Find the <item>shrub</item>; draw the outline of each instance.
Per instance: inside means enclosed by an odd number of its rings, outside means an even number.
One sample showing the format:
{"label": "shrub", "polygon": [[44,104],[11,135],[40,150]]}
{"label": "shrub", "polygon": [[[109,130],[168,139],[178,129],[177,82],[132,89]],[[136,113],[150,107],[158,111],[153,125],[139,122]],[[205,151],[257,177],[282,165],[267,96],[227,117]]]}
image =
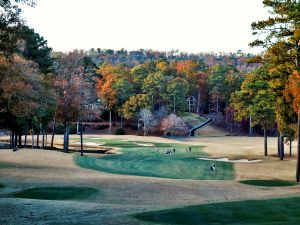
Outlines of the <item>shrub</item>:
{"label": "shrub", "polygon": [[109,126],[108,124],[103,124],[96,126],[96,128],[94,129],[100,130],[104,130],[110,127]]}
{"label": "shrub", "polygon": [[124,135],[125,133],[124,129],[122,128],[117,128],[115,134],[118,135]]}

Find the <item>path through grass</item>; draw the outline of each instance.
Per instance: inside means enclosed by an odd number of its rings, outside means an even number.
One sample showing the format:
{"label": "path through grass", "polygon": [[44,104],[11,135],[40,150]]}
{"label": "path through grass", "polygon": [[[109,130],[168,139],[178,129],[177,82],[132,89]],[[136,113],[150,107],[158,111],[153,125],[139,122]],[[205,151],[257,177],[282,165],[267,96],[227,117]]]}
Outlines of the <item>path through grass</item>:
{"label": "path through grass", "polygon": [[161,224],[204,224],[208,225],[213,224],[215,225],[224,224],[238,225],[251,224],[277,225],[282,224],[294,224],[292,225],[300,224],[300,197],[296,197],[292,198],[275,199],[265,200],[253,200],[234,202],[219,203],[186,207],[182,208],[147,212],[136,215],[135,217],[141,220]]}
{"label": "path through grass", "polygon": [[33,199],[54,200],[76,200],[89,198],[92,195],[98,192],[97,190],[93,188],[83,187],[39,187],[35,188],[27,189],[13,195],[12,197],[21,198]]}
{"label": "path through grass", "polygon": [[[122,154],[108,155],[99,158],[86,156],[84,157],[76,156],[75,159],[76,163],[82,167],[110,173],[145,176],[180,179],[211,180],[228,180],[234,178],[233,163],[221,162],[217,162],[217,173],[211,174],[209,171],[209,166],[211,162],[203,161],[198,159],[199,156],[204,156],[201,146],[193,146],[191,152],[186,152],[187,146],[179,144],[169,144],[155,143],[155,146],[142,147],[138,144],[146,144],[148,143],[118,140],[96,139],[87,139],[84,141],[97,142],[104,142],[106,146],[118,147],[122,148]],[[166,155],[165,150],[169,148],[170,149],[176,148],[176,154],[172,155]]]}

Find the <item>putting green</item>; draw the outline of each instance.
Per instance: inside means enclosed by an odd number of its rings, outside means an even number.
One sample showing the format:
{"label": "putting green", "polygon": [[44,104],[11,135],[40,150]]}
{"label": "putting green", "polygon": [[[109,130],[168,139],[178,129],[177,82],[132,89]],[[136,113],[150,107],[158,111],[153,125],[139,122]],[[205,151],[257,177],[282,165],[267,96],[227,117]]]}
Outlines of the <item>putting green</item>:
{"label": "putting green", "polygon": [[[191,152],[186,152],[187,146],[178,144],[153,144],[156,146],[142,147],[137,144],[147,144],[142,142],[134,142],[115,140],[98,140],[104,142],[106,146],[118,147],[122,148],[121,154],[109,155],[100,158],[87,156],[83,157],[77,155],[74,159],[77,164],[82,167],[105,172],[112,173],[132,175],[179,179],[211,180],[229,180],[234,178],[234,172],[232,163],[224,162],[217,162],[217,173],[209,173],[209,165],[213,162],[202,161],[197,158],[200,156],[204,156],[201,146],[193,146]],[[168,155],[165,154],[165,150],[169,148],[170,149],[176,148],[176,154]]]}
{"label": "putting green", "polygon": [[13,195],[12,197],[20,198],[33,199],[54,200],[77,200],[89,198],[92,195],[97,193],[98,191],[97,189],[85,187],[39,187],[35,188],[27,189]]}
{"label": "putting green", "polygon": [[244,180],[239,182],[244,184],[256,186],[275,187],[279,187],[290,186],[294,186],[298,184],[296,182],[288,181],[272,180]]}
{"label": "putting green", "polygon": [[256,224],[272,225],[281,224],[294,224],[292,225],[300,224],[300,197],[296,197],[292,198],[273,199],[265,200],[253,200],[234,202],[219,203],[186,207],[180,208],[156,211],[147,212],[135,215],[136,218],[144,221],[157,223],[160,224],[203,224],[210,225],[229,224],[233,225]]}

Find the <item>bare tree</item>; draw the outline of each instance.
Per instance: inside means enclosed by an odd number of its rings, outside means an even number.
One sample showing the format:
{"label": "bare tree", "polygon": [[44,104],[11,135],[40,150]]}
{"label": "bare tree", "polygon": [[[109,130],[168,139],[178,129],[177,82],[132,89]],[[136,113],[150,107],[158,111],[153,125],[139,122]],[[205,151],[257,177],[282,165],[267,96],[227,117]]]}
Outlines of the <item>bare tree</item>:
{"label": "bare tree", "polygon": [[157,125],[156,121],[153,116],[152,112],[148,109],[144,108],[145,109],[141,109],[138,115],[138,120],[142,122],[143,126],[144,134],[145,137],[151,129]]}
{"label": "bare tree", "polygon": [[165,133],[169,133],[171,136],[178,135],[186,135],[188,132],[188,128],[184,121],[179,117],[174,114],[170,114],[169,116],[164,119],[163,120],[161,124],[161,130],[165,132]]}

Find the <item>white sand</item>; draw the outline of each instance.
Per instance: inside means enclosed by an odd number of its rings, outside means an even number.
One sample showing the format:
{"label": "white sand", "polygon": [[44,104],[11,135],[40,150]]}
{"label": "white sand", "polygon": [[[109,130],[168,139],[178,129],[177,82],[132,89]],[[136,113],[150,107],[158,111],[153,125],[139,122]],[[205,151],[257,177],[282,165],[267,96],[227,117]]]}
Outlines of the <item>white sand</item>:
{"label": "white sand", "polygon": [[146,143],[135,143],[140,146],[145,146],[149,147],[154,146],[154,144]]}
{"label": "white sand", "polygon": [[201,160],[216,161],[226,162],[241,163],[249,163],[260,162],[263,160],[253,160],[243,159],[231,160],[227,158],[213,158],[199,157],[201,158],[197,158]]}
{"label": "white sand", "polygon": [[[106,144],[102,142],[101,143],[97,142],[99,143],[91,142],[83,142],[83,145],[86,146],[100,146]],[[81,142],[77,142],[79,141],[72,143],[76,145],[81,145]]]}

